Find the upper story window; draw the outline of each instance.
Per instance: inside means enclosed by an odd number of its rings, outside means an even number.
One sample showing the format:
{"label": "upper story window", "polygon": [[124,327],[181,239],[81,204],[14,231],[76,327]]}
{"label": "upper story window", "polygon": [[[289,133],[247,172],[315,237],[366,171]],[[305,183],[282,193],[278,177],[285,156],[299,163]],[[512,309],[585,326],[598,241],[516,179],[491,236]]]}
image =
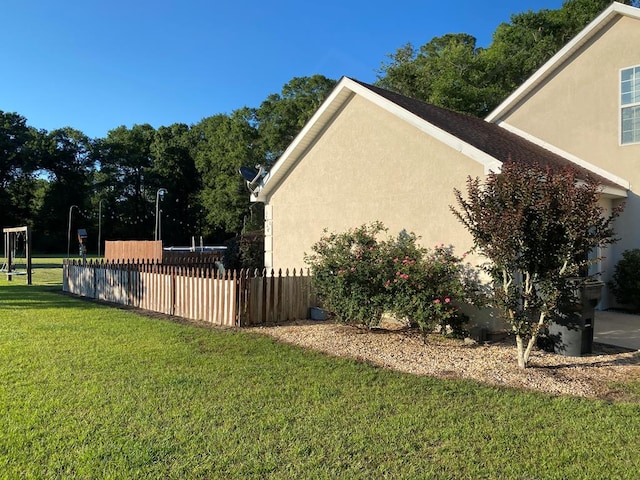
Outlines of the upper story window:
{"label": "upper story window", "polygon": [[621,70],[621,144],[640,143],[640,66],[637,66]]}

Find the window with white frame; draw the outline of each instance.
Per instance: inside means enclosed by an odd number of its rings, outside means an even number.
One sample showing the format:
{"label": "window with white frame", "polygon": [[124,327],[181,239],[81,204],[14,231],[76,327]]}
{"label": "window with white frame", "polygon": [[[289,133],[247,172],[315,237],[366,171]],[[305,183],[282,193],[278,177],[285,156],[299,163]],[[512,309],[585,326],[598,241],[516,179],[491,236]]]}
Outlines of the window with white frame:
{"label": "window with white frame", "polygon": [[623,144],[640,143],[640,66],[636,66],[621,70],[621,142]]}

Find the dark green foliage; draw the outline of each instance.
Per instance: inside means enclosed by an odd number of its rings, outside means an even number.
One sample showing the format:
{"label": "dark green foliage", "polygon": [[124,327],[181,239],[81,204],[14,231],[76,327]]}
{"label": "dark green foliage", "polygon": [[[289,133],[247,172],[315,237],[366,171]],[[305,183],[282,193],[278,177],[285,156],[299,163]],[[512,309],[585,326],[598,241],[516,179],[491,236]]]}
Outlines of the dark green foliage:
{"label": "dark green foliage", "polygon": [[123,125],[110,131],[105,139],[98,140],[100,170],[96,175],[96,189],[99,198],[105,199],[103,223],[104,238],[111,240],[153,240],[155,220],[154,215],[155,190],[148,183],[148,177],[153,164],[151,153],[151,147],[156,131],[149,123],[128,128]]}
{"label": "dark green foliage", "polygon": [[623,251],[622,258],[616,265],[615,270],[610,286],[618,302],[630,306],[634,312],[640,312],[640,248]]}
{"label": "dark green foliage", "polygon": [[260,162],[266,166],[272,166],[328,96],[337,82],[320,75],[314,75],[310,77],[295,77],[282,88],[281,94],[272,94],[254,111],[255,119],[258,128],[259,140],[264,157]]}
{"label": "dark green foliage", "polygon": [[[389,56],[390,61],[383,63],[379,71],[378,85],[432,104],[481,117],[486,116],[591,21],[611,4],[611,0],[568,0],[557,10],[528,11],[512,15],[510,22],[499,25],[494,32],[492,44],[485,48],[477,47],[475,38],[467,34],[448,34],[435,38],[416,49],[410,44],[405,45]],[[627,0],[621,3],[634,3]]]}
{"label": "dark green foliage", "polygon": [[35,193],[34,174],[36,167],[34,148],[35,138],[38,132],[27,126],[25,118],[15,113],[4,112],[0,109],[0,226],[15,226],[29,224],[33,225],[31,215]]}
{"label": "dark green foliage", "polygon": [[66,127],[48,133],[38,132],[38,148],[40,173],[48,180],[42,192],[41,202],[35,217],[37,229],[35,233],[40,248],[51,251],[64,251],[67,241],[68,212],[72,205],[77,205],[75,221],[71,225],[74,235],[78,228],[88,229],[93,223],[93,219],[89,218],[96,168],[96,143],[80,131]]}
{"label": "dark green foliage", "polygon": [[[557,310],[568,294],[575,286],[575,278],[591,263],[599,261],[588,256],[596,246],[602,246],[614,242],[612,224],[621,208],[615,210],[607,217],[599,204],[600,190],[598,182],[591,178],[580,180],[573,169],[555,170],[537,165],[511,162],[503,165],[501,174],[491,173],[483,184],[478,178],[467,180],[467,199],[456,189],[459,211],[452,207],[452,211],[472,235],[476,249],[489,260],[486,268],[495,282],[495,301],[503,311],[517,338],[520,367],[525,367],[531,347],[535,342],[540,330]],[[525,352],[523,342],[527,342],[529,346]]]}
{"label": "dark green foliage", "polygon": [[410,97],[425,101],[438,106],[479,116],[487,115],[495,105],[496,99],[505,96],[505,92],[486,72],[488,68],[486,56],[484,49],[476,47],[476,38],[467,34],[448,34],[441,37],[436,37],[426,44],[416,49],[409,43],[390,56],[391,62],[382,66],[377,84],[383,87]]}
{"label": "dark green foliage", "polygon": [[162,222],[164,226],[162,230],[162,239],[166,245],[190,245],[192,236],[198,238],[202,233],[202,207],[200,203],[199,194],[201,190],[201,181],[196,169],[193,154],[196,145],[195,136],[186,124],[174,124],[168,127],[161,127],[157,129],[150,147],[153,163],[149,173],[148,182],[151,187],[151,192],[156,192],[158,188],[165,187],[168,191],[162,203]]}
{"label": "dark green foliage", "polygon": [[150,125],[121,126],[110,131],[106,138],[90,139],[81,132],[67,127],[48,132],[27,127],[26,119],[15,113],[0,113],[0,226],[32,225],[35,250],[62,252],[66,247],[69,209],[74,204],[71,229],[86,228],[89,234],[89,254],[96,253],[98,226],[100,222],[102,240],[154,239],[156,193],[161,186],[168,191],[159,205],[162,238],[166,245],[190,245],[192,237],[204,236],[204,242],[220,244],[242,233],[242,265],[257,265],[259,244],[244,226],[255,215],[259,225],[251,231],[262,229],[263,216],[251,213],[249,193],[238,170],[241,165],[272,164],[322,103],[336,82],[319,75],[295,78],[283,87],[281,95],[273,94],[257,109],[245,107],[228,114],[212,115],[191,126],[179,123],[155,129]]}
{"label": "dark green foliage", "polygon": [[451,249],[440,245],[432,251],[419,246],[415,235],[403,232],[398,237],[382,240],[378,238],[387,229],[379,222],[340,233],[327,233],[312,247],[313,253],[306,256],[306,262],[310,265],[315,288],[323,302],[323,306],[335,314],[340,322],[372,327],[378,324],[384,311],[415,324],[426,334],[439,324],[443,333],[451,329],[459,333],[461,329],[461,317],[458,307],[461,303],[476,303],[477,286],[462,264],[461,259],[454,256]]}
{"label": "dark green foliage", "polygon": [[242,226],[243,218],[248,214],[249,204],[249,193],[238,170],[243,165],[252,165],[260,162],[260,155],[256,150],[257,132],[251,123],[251,113],[247,108],[235,112],[230,116],[221,114],[204,119],[193,128],[197,141],[195,149],[195,165],[202,184],[200,200],[204,210],[204,217],[209,228],[221,228],[228,232],[239,232]]}

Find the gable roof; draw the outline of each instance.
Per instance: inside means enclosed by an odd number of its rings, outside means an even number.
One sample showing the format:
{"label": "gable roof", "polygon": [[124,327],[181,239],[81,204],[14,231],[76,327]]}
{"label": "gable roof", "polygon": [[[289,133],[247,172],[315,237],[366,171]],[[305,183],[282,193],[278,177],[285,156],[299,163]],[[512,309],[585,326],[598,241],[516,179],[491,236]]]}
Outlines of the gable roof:
{"label": "gable roof", "polygon": [[522,136],[476,117],[452,111],[394,93],[375,86],[365,84],[358,82],[382,96],[410,111],[427,121],[486,153],[501,163],[512,161],[527,164],[536,163],[540,165],[559,169],[571,166],[578,171],[579,175],[583,178],[590,176],[594,177],[604,186],[619,187],[622,186],[564,157],[528,140]]}
{"label": "gable roof", "polygon": [[572,56],[599,33],[613,22],[623,15],[640,20],[640,9],[617,2],[614,2],[606,9],[551,58],[526,81],[485,118],[488,122],[497,122],[525,97],[548,78]]}
{"label": "gable roof", "polygon": [[582,177],[593,176],[607,189],[616,196],[626,196],[626,186],[603,177],[563,157],[497,125],[478,118],[441,108],[371,85],[348,78],[343,77],[326,100],[266,175],[258,192],[250,197],[254,201],[265,201],[312,146],[354,95],[361,95],[376,105],[483,165],[486,173],[490,171],[499,171],[502,163],[512,161],[531,163],[535,162],[556,168],[572,165]]}

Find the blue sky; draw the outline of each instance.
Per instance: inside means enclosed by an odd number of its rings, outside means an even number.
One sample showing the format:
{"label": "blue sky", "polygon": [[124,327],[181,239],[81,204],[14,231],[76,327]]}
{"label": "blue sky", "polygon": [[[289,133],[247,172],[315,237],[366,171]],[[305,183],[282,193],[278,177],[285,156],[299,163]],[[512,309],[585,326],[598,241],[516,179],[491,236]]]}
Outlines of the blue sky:
{"label": "blue sky", "polygon": [[345,75],[370,83],[375,82],[377,71],[389,54],[409,42],[417,47],[442,34],[464,32],[477,37],[479,46],[488,46],[495,27],[515,13],[560,8],[564,0],[455,0],[398,0],[390,2],[355,0],[326,0],[322,2],[253,0],[6,0],[0,10],[0,110],[20,113],[32,127],[49,130],[70,126],[92,137],[102,137],[118,126],[148,123],[157,128],[179,122],[193,124],[208,116],[230,112],[244,106],[257,107],[269,94],[278,93],[291,78],[321,74],[336,80]]}

